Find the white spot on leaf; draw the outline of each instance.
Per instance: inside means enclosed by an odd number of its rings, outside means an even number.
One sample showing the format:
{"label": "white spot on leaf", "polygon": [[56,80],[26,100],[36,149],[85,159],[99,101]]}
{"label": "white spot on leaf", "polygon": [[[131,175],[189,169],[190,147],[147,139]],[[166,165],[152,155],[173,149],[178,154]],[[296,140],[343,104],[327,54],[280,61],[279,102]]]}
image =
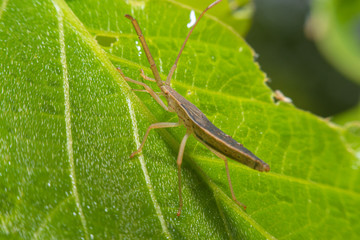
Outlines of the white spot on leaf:
{"label": "white spot on leaf", "polygon": [[196,20],[195,11],[193,10],[191,10],[190,15],[190,21],[187,25],[188,28],[190,28],[195,24]]}

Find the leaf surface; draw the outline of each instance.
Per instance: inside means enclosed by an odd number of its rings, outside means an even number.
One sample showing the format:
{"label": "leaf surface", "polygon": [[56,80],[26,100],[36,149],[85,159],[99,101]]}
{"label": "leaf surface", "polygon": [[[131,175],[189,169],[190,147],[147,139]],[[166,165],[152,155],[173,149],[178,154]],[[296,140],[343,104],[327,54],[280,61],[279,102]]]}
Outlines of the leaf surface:
{"label": "leaf surface", "polygon": [[205,16],[196,29],[182,56],[172,82],[174,88],[203,111],[217,126],[243,144],[271,166],[271,173],[259,173],[233,161],[228,162],[236,196],[249,207],[245,212],[231,200],[224,163],[191,137],[188,142],[182,167],[184,208],[180,218],[176,217],[178,203],[176,159],[178,144],[185,132],[184,128],[151,132],[141,155],[129,160],[129,155],[137,148],[149,124],[159,121],[177,122],[176,115],[165,112],[148,94],[131,92],[136,85],[129,86],[119,75],[114,66],[121,68],[128,77],[139,79],[139,67],[150,77],[149,66],[130,22],[122,15],[130,14],[137,18],[161,73],[165,78],[188,31],[190,8],[173,1],[67,1],[12,1],[2,1],[0,16],[1,92],[0,130],[1,238],[82,238],[86,239],[99,238],[139,239],[150,238],[191,239],[195,237],[202,239],[325,238],[357,238],[360,234],[359,215],[360,185],[357,135],[285,103],[273,103],[271,91],[264,82],[266,78],[253,59],[253,52],[238,34],[214,17]]}

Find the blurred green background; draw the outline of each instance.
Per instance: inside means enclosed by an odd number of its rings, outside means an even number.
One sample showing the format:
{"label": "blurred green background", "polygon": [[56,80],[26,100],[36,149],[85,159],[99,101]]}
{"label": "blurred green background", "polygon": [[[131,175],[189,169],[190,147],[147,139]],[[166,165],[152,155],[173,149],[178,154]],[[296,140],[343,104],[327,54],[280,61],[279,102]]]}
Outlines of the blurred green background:
{"label": "blurred green background", "polygon": [[[246,35],[246,39],[258,55],[257,59],[263,71],[267,73],[270,80],[269,85],[273,90],[279,89],[287,96],[291,98],[296,106],[320,116],[329,117],[340,115],[345,116],[349,120],[360,120],[360,112],[358,106],[360,93],[359,80],[360,68],[360,0],[346,0],[338,1],[334,0],[322,1],[296,0],[254,0],[255,10],[252,24],[249,31]],[[344,122],[341,116],[335,119]],[[239,2],[239,12],[242,6]]]}

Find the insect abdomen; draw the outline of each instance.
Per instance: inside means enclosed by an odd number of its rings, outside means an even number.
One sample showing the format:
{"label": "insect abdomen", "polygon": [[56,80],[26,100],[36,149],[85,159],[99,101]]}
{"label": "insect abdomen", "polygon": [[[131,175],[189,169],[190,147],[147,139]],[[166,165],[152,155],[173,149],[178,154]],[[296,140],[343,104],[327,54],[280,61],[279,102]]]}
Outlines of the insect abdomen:
{"label": "insect abdomen", "polygon": [[259,171],[269,171],[270,169],[269,165],[264,162],[255,155],[254,154],[231,137],[227,135],[210,122],[204,114],[193,104],[187,100],[173,89],[168,89],[171,96],[169,103],[174,108],[178,108],[176,112],[181,112],[180,116],[187,128],[191,128],[196,138],[218,152],[249,167]]}

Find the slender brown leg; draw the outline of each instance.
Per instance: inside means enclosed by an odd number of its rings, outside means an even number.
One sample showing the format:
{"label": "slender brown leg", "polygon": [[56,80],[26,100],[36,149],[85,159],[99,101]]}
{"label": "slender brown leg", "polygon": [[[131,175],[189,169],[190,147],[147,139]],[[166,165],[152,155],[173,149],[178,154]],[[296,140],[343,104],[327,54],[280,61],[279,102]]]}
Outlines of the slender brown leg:
{"label": "slender brown leg", "polygon": [[159,73],[154,60],[151,54],[146,42],[139,25],[137,21],[133,17],[129,15],[125,15],[126,18],[130,19],[134,27],[140,41],[143,47],[145,53],[150,64],[150,67],[152,71],[156,81],[159,86],[161,86],[164,84],[163,81],[162,81]]}
{"label": "slender brown leg", "polygon": [[[149,93],[147,90],[141,89],[131,89],[132,91],[137,92],[142,92]],[[161,92],[153,92],[159,96],[163,96],[164,94]]]}
{"label": "slender brown leg", "polygon": [[122,69],[117,68],[117,69],[125,80],[143,86],[146,90],[159,104],[160,105],[167,111],[171,112],[167,106],[164,103],[158,95],[146,84],[145,83],[134,80],[125,76],[121,70]]}
{"label": "slender brown leg", "polygon": [[180,216],[183,204],[182,198],[181,183],[181,166],[183,158],[184,149],[185,149],[186,142],[188,138],[188,137],[192,134],[188,131],[183,138],[181,142],[177,159],[178,173],[178,178],[179,196],[179,209],[177,215],[178,216]]}
{"label": "slender brown leg", "polygon": [[206,147],[210,149],[210,151],[214,153],[215,155],[224,160],[225,164],[226,171],[229,185],[232,197],[233,200],[240,206],[244,208],[245,211],[246,209],[246,205],[238,201],[234,193],[231,181],[228,165],[228,162],[226,156],[223,155],[216,151],[210,147],[204,144]]}
{"label": "slender brown leg", "polygon": [[140,69],[140,74],[143,79],[153,82],[156,82],[156,80],[145,75],[144,71],[142,70],[144,69]]}
{"label": "slender brown leg", "polygon": [[161,122],[159,123],[151,124],[148,128],[145,135],[144,136],[141,144],[139,148],[134,152],[130,155],[130,158],[132,158],[141,151],[144,145],[149,134],[150,130],[154,129],[163,128],[168,128],[180,126],[182,124],[179,122],[175,123],[167,122]]}

